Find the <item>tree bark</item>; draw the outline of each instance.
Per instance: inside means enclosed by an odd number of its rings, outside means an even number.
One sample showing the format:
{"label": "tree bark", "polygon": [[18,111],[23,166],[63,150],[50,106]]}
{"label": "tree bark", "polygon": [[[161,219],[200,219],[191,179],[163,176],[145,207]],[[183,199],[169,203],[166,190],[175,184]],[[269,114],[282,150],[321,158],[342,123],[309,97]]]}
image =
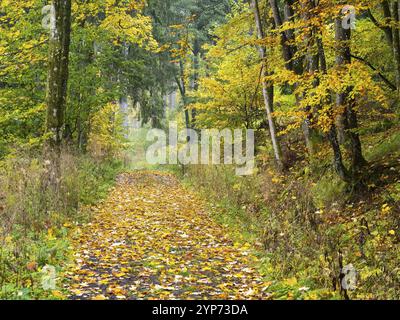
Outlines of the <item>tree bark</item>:
{"label": "tree bark", "polygon": [[[305,47],[307,48],[306,57],[306,69],[308,73],[311,77],[315,77],[315,73],[319,71],[319,60],[318,47],[317,40],[318,42],[317,32],[316,28],[311,25],[309,21],[312,18],[310,12],[315,6],[314,1],[310,0],[302,2],[302,12],[303,10],[302,18],[305,24],[307,30],[304,37]],[[314,143],[312,140],[314,134],[315,136],[315,130],[311,129],[313,118],[313,111],[310,106],[306,106],[305,110],[307,117],[303,123],[303,133],[305,138],[306,144],[310,154],[314,154]],[[318,79],[314,79],[313,84],[314,88],[319,85]]]}
{"label": "tree bark", "polygon": [[334,168],[336,172],[342,180],[346,182],[350,182],[349,175],[347,170],[343,163],[343,159],[342,154],[340,147],[340,145],[338,141],[336,127],[333,123],[328,133],[328,138],[330,142],[334,156],[333,163]]}
{"label": "tree bark", "polygon": [[[284,59],[286,67],[289,70],[293,70],[293,54],[291,50],[291,48],[288,44],[288,37],[287,32],[281,32],[280,37],[281,35],[281,42],[283,59]],[[281,27],[283,23],[278,4],[276,0],[269,0],[270,5],[272,10],[274,21],[276,28],[277,28]]]}
{"label": "tree bark", "polygon": [[[354,109],[355,100],[350,97],[351,87],[348,87],[342,92],[337,93],[336,98],[336,105],[338,108],[343,107],[344,111],[339,120],[340,126],[341,126],[339,130],[343,131],[342,135],[345,135],[349,138],[352,167],[352,172],[356,173],[366,162],[362,154],[362,148],[359,135],[355,131],[358,127],[357,115]],[[350,29],[344,29],[342,25],[342,20],[340,16],[335,19],[335,38],[337,47],[336,50],[336,66],[339,68],[351,63],[351,51],[350,47],[351,31]]]}
{"label": "tree bark", "polygon": [[[333,166],[336,172],[343,181],[348,182],[350,181],[349,175],[347,170],[343,163],[343,158],[337,136],[337,132],[336,127],[334,123],[332,123],[329,131],[327,136],[332,148],[333,154]],[[319,35],[316,40],[317,44],[317,48],[319,67],[320,71],[324,74],[327,74],[327,65],[325,52],[322,39]],[[328,104],[332,102],[330,97]]]}
{"label": "tree bark", "polygon": [[67,91],[69,58],[71,23],[71,0],[53,0],[52,4],[54,8],[51,13],[55,15],[55,25],[51,27],[50,33],[49,48],[48,76],[47,87],[47,132],[52,133],[49,142],[50,149],[59,149],[62,140],[64,125]]}
{"label": "tree bark", "polygon": [[396,78],[396,83],[397,95],[400,100],[400,34],[399,36],[400,1],[394,0],[390,3],[389,1],[385,0],[380,3],[382,11],[383,19],[383,23],[379,22],[373,15],[369,8],[367,11],[368,16],[373,23],[384,32],[387,40],[388,45],[392,48],[392,50],[394,61],[394,70]]}
{"label": "tree bark", "polygon": [[[201,48],[200,43],[198,39],[197,38],[194,42],[193,57],[193,78],[192,89],[193,91],[197,91],[199,87],[199,81],[200,61],[200,54]],[[193,129],[195,127],[196,115],[196,109],[192,108],[192,125]]]}
{"label": "tree bark", "polygon": [[179,69],[180,73],[179,78],[177,77],[175,78],[183,103],[184,110],[185,116],[185,120],[186,128],[190,128],[190,121],[189,112],[186,107],[187,105],[186,86],[185,87],[184,76],[184,68],[183,63],[181,60],[179,63]]}
{"label": "tree bark", "polygon": [[399,11],[400,9],[399,0],[396,0],[392,2],[392,6],[393,28],[392,32],[393,36],[393,52],[395,63],[396,84],[397,88],[397,94],[399,99],[400,97],[400,44],[399,23]]}

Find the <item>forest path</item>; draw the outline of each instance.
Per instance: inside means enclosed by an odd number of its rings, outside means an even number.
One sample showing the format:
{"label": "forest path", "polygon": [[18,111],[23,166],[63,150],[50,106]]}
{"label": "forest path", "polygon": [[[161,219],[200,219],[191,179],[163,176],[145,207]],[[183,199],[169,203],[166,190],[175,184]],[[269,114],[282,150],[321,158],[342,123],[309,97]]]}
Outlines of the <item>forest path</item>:
{"label": "forest path", "polygon": [[76,265],[65,274],[69,280],[67,286],[71,299],[260,299],[269,297],[264,281],[254,268],[256,260],[248,248],[235,243],[229,239],[226,230],[212,219],[205,209],[204,203],[194,194],[185,189],[172,175],[158,172],[144,171],[120,175],[117,183],[106,200],[93,209],[93,218],[90,224],[83,226],[73,241]]}

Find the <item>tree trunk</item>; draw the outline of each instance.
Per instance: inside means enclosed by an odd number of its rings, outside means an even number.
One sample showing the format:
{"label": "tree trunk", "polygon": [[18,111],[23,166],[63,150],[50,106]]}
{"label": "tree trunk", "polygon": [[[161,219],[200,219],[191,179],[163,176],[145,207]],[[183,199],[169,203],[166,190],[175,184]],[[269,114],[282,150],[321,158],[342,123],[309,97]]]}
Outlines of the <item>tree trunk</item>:
{"label": "tree trunk", "polygon": [[[343,91],[336,94],[336,106],[344,108],[344,112],[339,118],[340,130],[343,131],[342,136],[346,135],[349,139],[350,143],[350,150],[352,166],[352,172],[356,173],[366,162],[362,154],[361,142],[359,136],[355,131],[358,127],[356,112],[354,110],[354,99],[350,98],[351,86]],[[335,38],[337,47],[336,54],[336,63],[339,68],[351,63],[351,51],[350,49],[351,29],[344,29],[342,25],[342,20],[340,16],[335,19]]]}
{"label": "tree trunk", "polygon": [[[302,75],[304,71],[303,62],[303,57],[296,57],[297,49],[293,43],[295,42],[294,30],[290,29],[285,31],[281,32],[281,39],[282,53],[286,68],[291,71],[292,71],[297,75]],[[308,107],[306,109],[307,117],[302,124],[303,134],[308,151],[311,156],[314,152],[314,148],[312,138],[314,131],[311,127],[311,122],[312,116]],[[273,15],[275,24],[277,28],[281,27],[283,23],[277,0],[269,0]],[[284,7],[284,11],[285,21],[291,22],[294,19],[293,0],[285,0]],[[302,97],[296,93],[296,102],[298,106],[301,103]],[[299,84],[295,84],[294,87],[297,88]]]}
{"label": "tree trunk", "polygon": [[[319,61],[318,46],[317,42],[318,40],[316,27],[312,26],[310,23],[311,18],[310,12],[315,6],[314,1],[308,0],[302,3],[302,12],[303,10],[302,18],[307,28],[304,38],[305,46],[307,48],[306,55],[306,69],[311,77],[315,77],[316,72],[318,72],[319,68]],[[303,132],[308,150],[309,150],[310,154],[314,154],[314,143],[312,140],[314,134],[315,136],[315,130],[311,129],[313,118],[313,111],[311,107],[307,106],[305,110],[307,117],[303,124]],[[319,85],[318,79],[314,79],[313,86],[316,87]]]}
{"label": "tree trunk", "polygon": [[[333,122],[330,129],[328,133],[328,139],[331,145],[333,153],[333,165],[336,172],[343,181],[348,182],[350,181],[348,172],[345,167],[343,163],[343,158],[337,136],[337,132],[336,127]],[[327,65],[325,52],[321,34],[317,38],[317,50],[318,54],[319,68],[323,74],[327,75]],[[327,103],[332,103],[331,99]]]}
{"label": "tree trunk", "polygon": [[[284,167],[282,157],[282,153],[279,141],[278,142],[277,131],[275,121],[272,114],[273,112],[273,104],[274,92],[273,85],[270,81],[266,81],[265,78],[269,75],[267,69],[266,60],[267,56],[265,46],[259,46],[259,53],[262,60],[262,89],[267,116],[268,120],[271,139],[273,147],[275,160],[278,167],[281,171]],[[254,12],[255,19],[257,32],[259,39],[264,39],[264,33],[259,10],[258,1],[256,0],[252,0],[251,6]]]}
{"label": "tree trunk", "polygon": [[384,23],[387,27],[386,31],[385,32],[388,39],[389,43],[392,43],[393,41],[393,33],[392,29],[388,26],[390,24],[391,20],[391,16],[390,5],[388,0],[383,0],[385,1],[382,1],[381,5],[383,12],[383,16],[385,20]]}
{"label": "tree trunk", "polygon": [[184,110],[185,116],[185,122],[186,128],[190,128],[190,121],[189,112],[186,107],[187,107],[186,87],[185,85],[184,78],[184,68],[183,63],[181,60],[179,63],[179,67],[180,73],[179,78],[177,77],[175,78],[183,103]]}
{"label": "tree trunk", "polygon": [[343,181],[348,182],[350,181],[348,172],[347,171],[343,163],[342,152],[341,153],[340,145],[337,138],[336,126],[333,123],[328,133],[328,138],[330,142],[334,156],[333,164],[336,172]]}
{"label": "tree trunk", "polygon": [[367,10],[367,14],[370,19],[376,26],[382,30],[385,34],[386,39],[391,48],[393,44],[393,37],[392,28],[389,26],[391,18],[391,13],[389,3],[386,1],[382,1],[381,6],[383,11],[384,23],[382,24],[377,21],[373,15],[370,9]]}
{"label": "tree trunk", "polygon": [[[288,44],[288,39],[287,32],[281,32],[281,39],[282,53],[284,61],[285,61],[286,67],[289,70],[293,70],[293,54],[291,50],[291,48]],[[278,4],[276,0],[269,0],[270,5],[272,10],[274,20],[276,28],[277,28],[281,27],[283,23],[279,9]]]}
{"label": "tree trunk", "polygon": [[[192,89],[194,92],[198,90],[199,86],[199,80],[200,60],[200,52],[201,48],[200,43],[198,39],[196,39],[194,43],[193,58],[193,78]],[[193,129],[195,127],[196,115],[196,109],[192,108],[192,125]]]}
{"label": "tree trunk", "polygon": [[395,64],[396,83],[397,91],[398,98],[400,98],[400,44],[399,23],[399,11],[400,9],[399,0],[395,0],[392,4],[392,9],[393,25],[392,35],[393,33],[393,52]]}
{"label": "tree trunk", "polygon": [[[126,138],[129,136],[127,136],[129,124],[128,118],[129,106],[127,92],[124,92],[125,94],[121,96],[118,102],[119,107],[123,118],[123,124],[122,124],[125,131]],[[124,60],[128,62],[130,47],[125,41],[122,45],[122,55]],[[125,78],[121,69],[118,69],[118,81],[121,85],[119,86],[123,87],[127,80]]]}
{"label": "tree trunk", "polygon": [[53,0],[52,4],[54,8],[51,13],[55,15],[55,24],[51,27],[49,45],[49,59],[47,91],[47,132],[52,133],[49,142],[50,149],[54,150],[59,149],[62,141],[63,133],[67,91],[68,74],[69,54],[71,26],[71,0]]}

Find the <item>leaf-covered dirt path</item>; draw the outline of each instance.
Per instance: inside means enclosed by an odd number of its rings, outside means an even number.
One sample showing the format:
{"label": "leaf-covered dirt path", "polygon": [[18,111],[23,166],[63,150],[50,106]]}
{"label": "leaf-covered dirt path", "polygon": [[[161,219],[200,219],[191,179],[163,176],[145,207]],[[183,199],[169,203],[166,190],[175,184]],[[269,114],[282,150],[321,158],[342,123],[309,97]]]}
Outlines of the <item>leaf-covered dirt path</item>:
{"label": "leaf-covered dirt path", "polygon": [[226,230],[212,220],[198,197],[181,186],[177,180],[169,174],[157,172],[137,172],[121,175],[107,200],[94,209],[93,218],[90,224],[83,226],[73,240],[75,256],[75,266],[67,272],[67,288],[71,299],[260,299],[269,297],[264,281],[254,268],[256,259],[247,248],[236,244],[228,238]]}

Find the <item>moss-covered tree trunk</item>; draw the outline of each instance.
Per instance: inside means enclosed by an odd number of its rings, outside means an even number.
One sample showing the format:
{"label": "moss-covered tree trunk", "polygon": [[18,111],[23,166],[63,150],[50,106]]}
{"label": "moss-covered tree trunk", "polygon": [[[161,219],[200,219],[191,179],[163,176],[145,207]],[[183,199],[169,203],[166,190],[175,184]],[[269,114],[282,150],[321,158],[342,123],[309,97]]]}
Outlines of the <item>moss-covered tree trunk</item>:
{"label": "moss-covered tree trunk", "polygon": [[71,0],[53,0],[51,14],[54,15],[54,22],[51,26],[50,31],[48,67],[47,98],[47,132],[51,134],[48,143],[51,152],[59,149],[62,141],[64,126],[65,111],[67,91],[69,56],[71,25]]}
{"label": "moss-covered tree trunk", "polygon": [[400,41],[399,24],[400,18],[399,20],[400,15],[399,13],[400,7],[399,2],[400,4],[400,1],[396,0],[392,2],[392,25],[394,26],[392,31],[393,39],[393,52],[395,63],[396,84],[397,88],[398,98],[400,98]]}

